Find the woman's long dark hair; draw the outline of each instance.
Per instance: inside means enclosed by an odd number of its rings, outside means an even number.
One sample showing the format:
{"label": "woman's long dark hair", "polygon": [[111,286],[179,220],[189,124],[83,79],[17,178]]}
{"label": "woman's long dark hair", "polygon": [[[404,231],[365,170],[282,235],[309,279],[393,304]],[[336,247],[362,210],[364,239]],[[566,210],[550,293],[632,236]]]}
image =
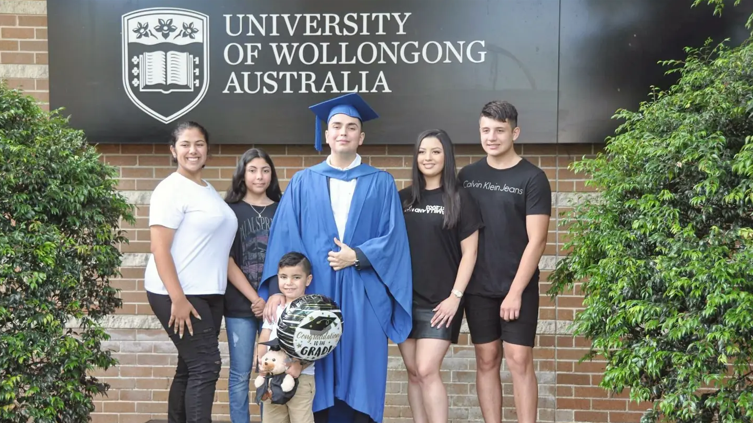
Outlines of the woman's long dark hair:
{"label": "woman's long dark hair", "polygon": [[444,214],[443,229],[450,229],[455,227],[460,217],[460,206],[459,183],[457,177],[453,143],[449,136],[444,130],[438,129],[432,129],[422,132],[418,137],[414,149],[414,156],[412,168],[412,179],[411,196],[403,203],[404,208],[408,208],[420,202],[421,198],[421,191],[426,186],[424,175],[420,172],[417,161],[422,142],[425,138],[432,137],[437,138],[440,142],[444,151],[444,167],[442,172],[440,181],[443,191]]}
{"label": "woman's long dark hair", "polygon": [[242,200],[245,196],[247,191],[245,179],[246,168],[249,162],[256,158],[260,158],[264,159],[271,169],[271,178],[270,183],[266,190],[266,194],[269,199],[275,202],[279,202],[281,198],[281,191],[273,162],[269,155],[264,151],[258,148],[253,148],[246,151],[241,157],[234,173],[231,185],[227,192],[225,201],[228,203],[236,203]]}

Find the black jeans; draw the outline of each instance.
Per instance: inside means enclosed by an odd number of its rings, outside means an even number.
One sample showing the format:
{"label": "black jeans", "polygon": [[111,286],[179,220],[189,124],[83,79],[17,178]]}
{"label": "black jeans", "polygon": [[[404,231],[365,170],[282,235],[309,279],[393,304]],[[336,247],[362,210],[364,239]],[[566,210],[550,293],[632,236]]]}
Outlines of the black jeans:
{"label": "black jeans", "polygon": [[170,318],[172,301],[168,295],[160,295],[147,292],[148,302],[178,350],[178,363],[175,375],[170,389],[168,401],[168,423],[210,423],[215,390],[221,367],[221,361],[218,339],[223,315],[224,299],[223,295],[186,296],[201,317],[201,321],[192,316],[193,337],[185,328],[183,338],[167,326]]}

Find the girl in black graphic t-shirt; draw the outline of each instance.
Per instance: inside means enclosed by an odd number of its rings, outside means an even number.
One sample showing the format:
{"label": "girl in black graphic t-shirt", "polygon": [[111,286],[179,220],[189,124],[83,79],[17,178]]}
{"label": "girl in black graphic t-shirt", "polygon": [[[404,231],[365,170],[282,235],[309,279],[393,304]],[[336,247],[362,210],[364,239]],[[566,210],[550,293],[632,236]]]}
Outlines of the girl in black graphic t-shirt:
{"label": "girl in black graphic t-shirt", "polygon": [[430,130],[419,135],[415,148],[412,175],[412,186],[399,192],[403,206],[411,253],[413,276],[413,329],[407,340],[399,346],[409,374],[408,398],[416,422],[447,422],[448,410],[447,393],[439,374],[442,361],[451,343],[457,343],[463,315],[461,300],[475,265],[479,230],[482,226],[480,214],[473,200],[458,183],[452,142],[444,130]]}
{"label": "girl in black graphic t-shirt", "polygon": [[262,325],[261,318],[266,302],[256,294],[264,265],[270,225],[281,197],[281,193],[273,162],[264,150],[253,148],[244,153],[240,159],[225,199],[238,218],[238,229],[230,253],[230,259],[224,311],[230,358],[230,369],[228,383],[230,414],[233,423],[249,423],[249,383],[253,362],[255,341]]}

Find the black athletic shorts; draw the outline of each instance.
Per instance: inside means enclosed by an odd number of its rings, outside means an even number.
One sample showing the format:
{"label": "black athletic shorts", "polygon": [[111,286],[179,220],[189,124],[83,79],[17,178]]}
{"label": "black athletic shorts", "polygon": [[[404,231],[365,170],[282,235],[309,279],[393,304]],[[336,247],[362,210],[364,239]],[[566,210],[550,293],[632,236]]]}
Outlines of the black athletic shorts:
{"label": "black athletic shorts", "polygon": [[533,280],[525,289],[521,298],[521,308],[518,320],[504,321],[500,316],[500,307],[504,298],[492,298],[468,294],[463,297],[466,317],[473,344],[483,344],[499,340],[512,344],[534,347],[538,319],[539,303],[538,280]]}

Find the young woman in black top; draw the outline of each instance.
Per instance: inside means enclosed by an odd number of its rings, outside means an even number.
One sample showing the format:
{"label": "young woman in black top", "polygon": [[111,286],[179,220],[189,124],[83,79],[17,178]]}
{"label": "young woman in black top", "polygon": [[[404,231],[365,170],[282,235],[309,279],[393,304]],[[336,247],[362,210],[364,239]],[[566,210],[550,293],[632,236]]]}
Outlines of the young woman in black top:
{"label": "young woman in black top", "polygon": [[440,375],[442,361],[451,343],[457,343],[463,315],[461,304],[463,293],[470,279],[476,260],[479,229],[483,226],[479,212],[473,200],[458,183],[452,142],[445,131],[437,129],[420,133],[415,146],[411,186],[400,191],[410,246],[413,275],[413,329],[407,340],[399,345],[409,376],[408,395],[414,421],[418,423],[430,423],[446,422],[448,417],[448,397]]}
{"label": "young woman in black top", "polygon": [[261,317],[266,303],[257,293],[264,265],[270,226],[281,197],[281,192],[273,162],[267,153],[260,149],[252,148],[244,153],[240,159],[232,180],[232,184],[226,195],[226,201],[238,219],[238,229],[230,253],[230,260],[228,271],[229,282],[226,289],[224,313],[229,347],[230,364],[228,384],[231,423],[249,423],[249,384],[253,361],[256,338],[262,327]]}

